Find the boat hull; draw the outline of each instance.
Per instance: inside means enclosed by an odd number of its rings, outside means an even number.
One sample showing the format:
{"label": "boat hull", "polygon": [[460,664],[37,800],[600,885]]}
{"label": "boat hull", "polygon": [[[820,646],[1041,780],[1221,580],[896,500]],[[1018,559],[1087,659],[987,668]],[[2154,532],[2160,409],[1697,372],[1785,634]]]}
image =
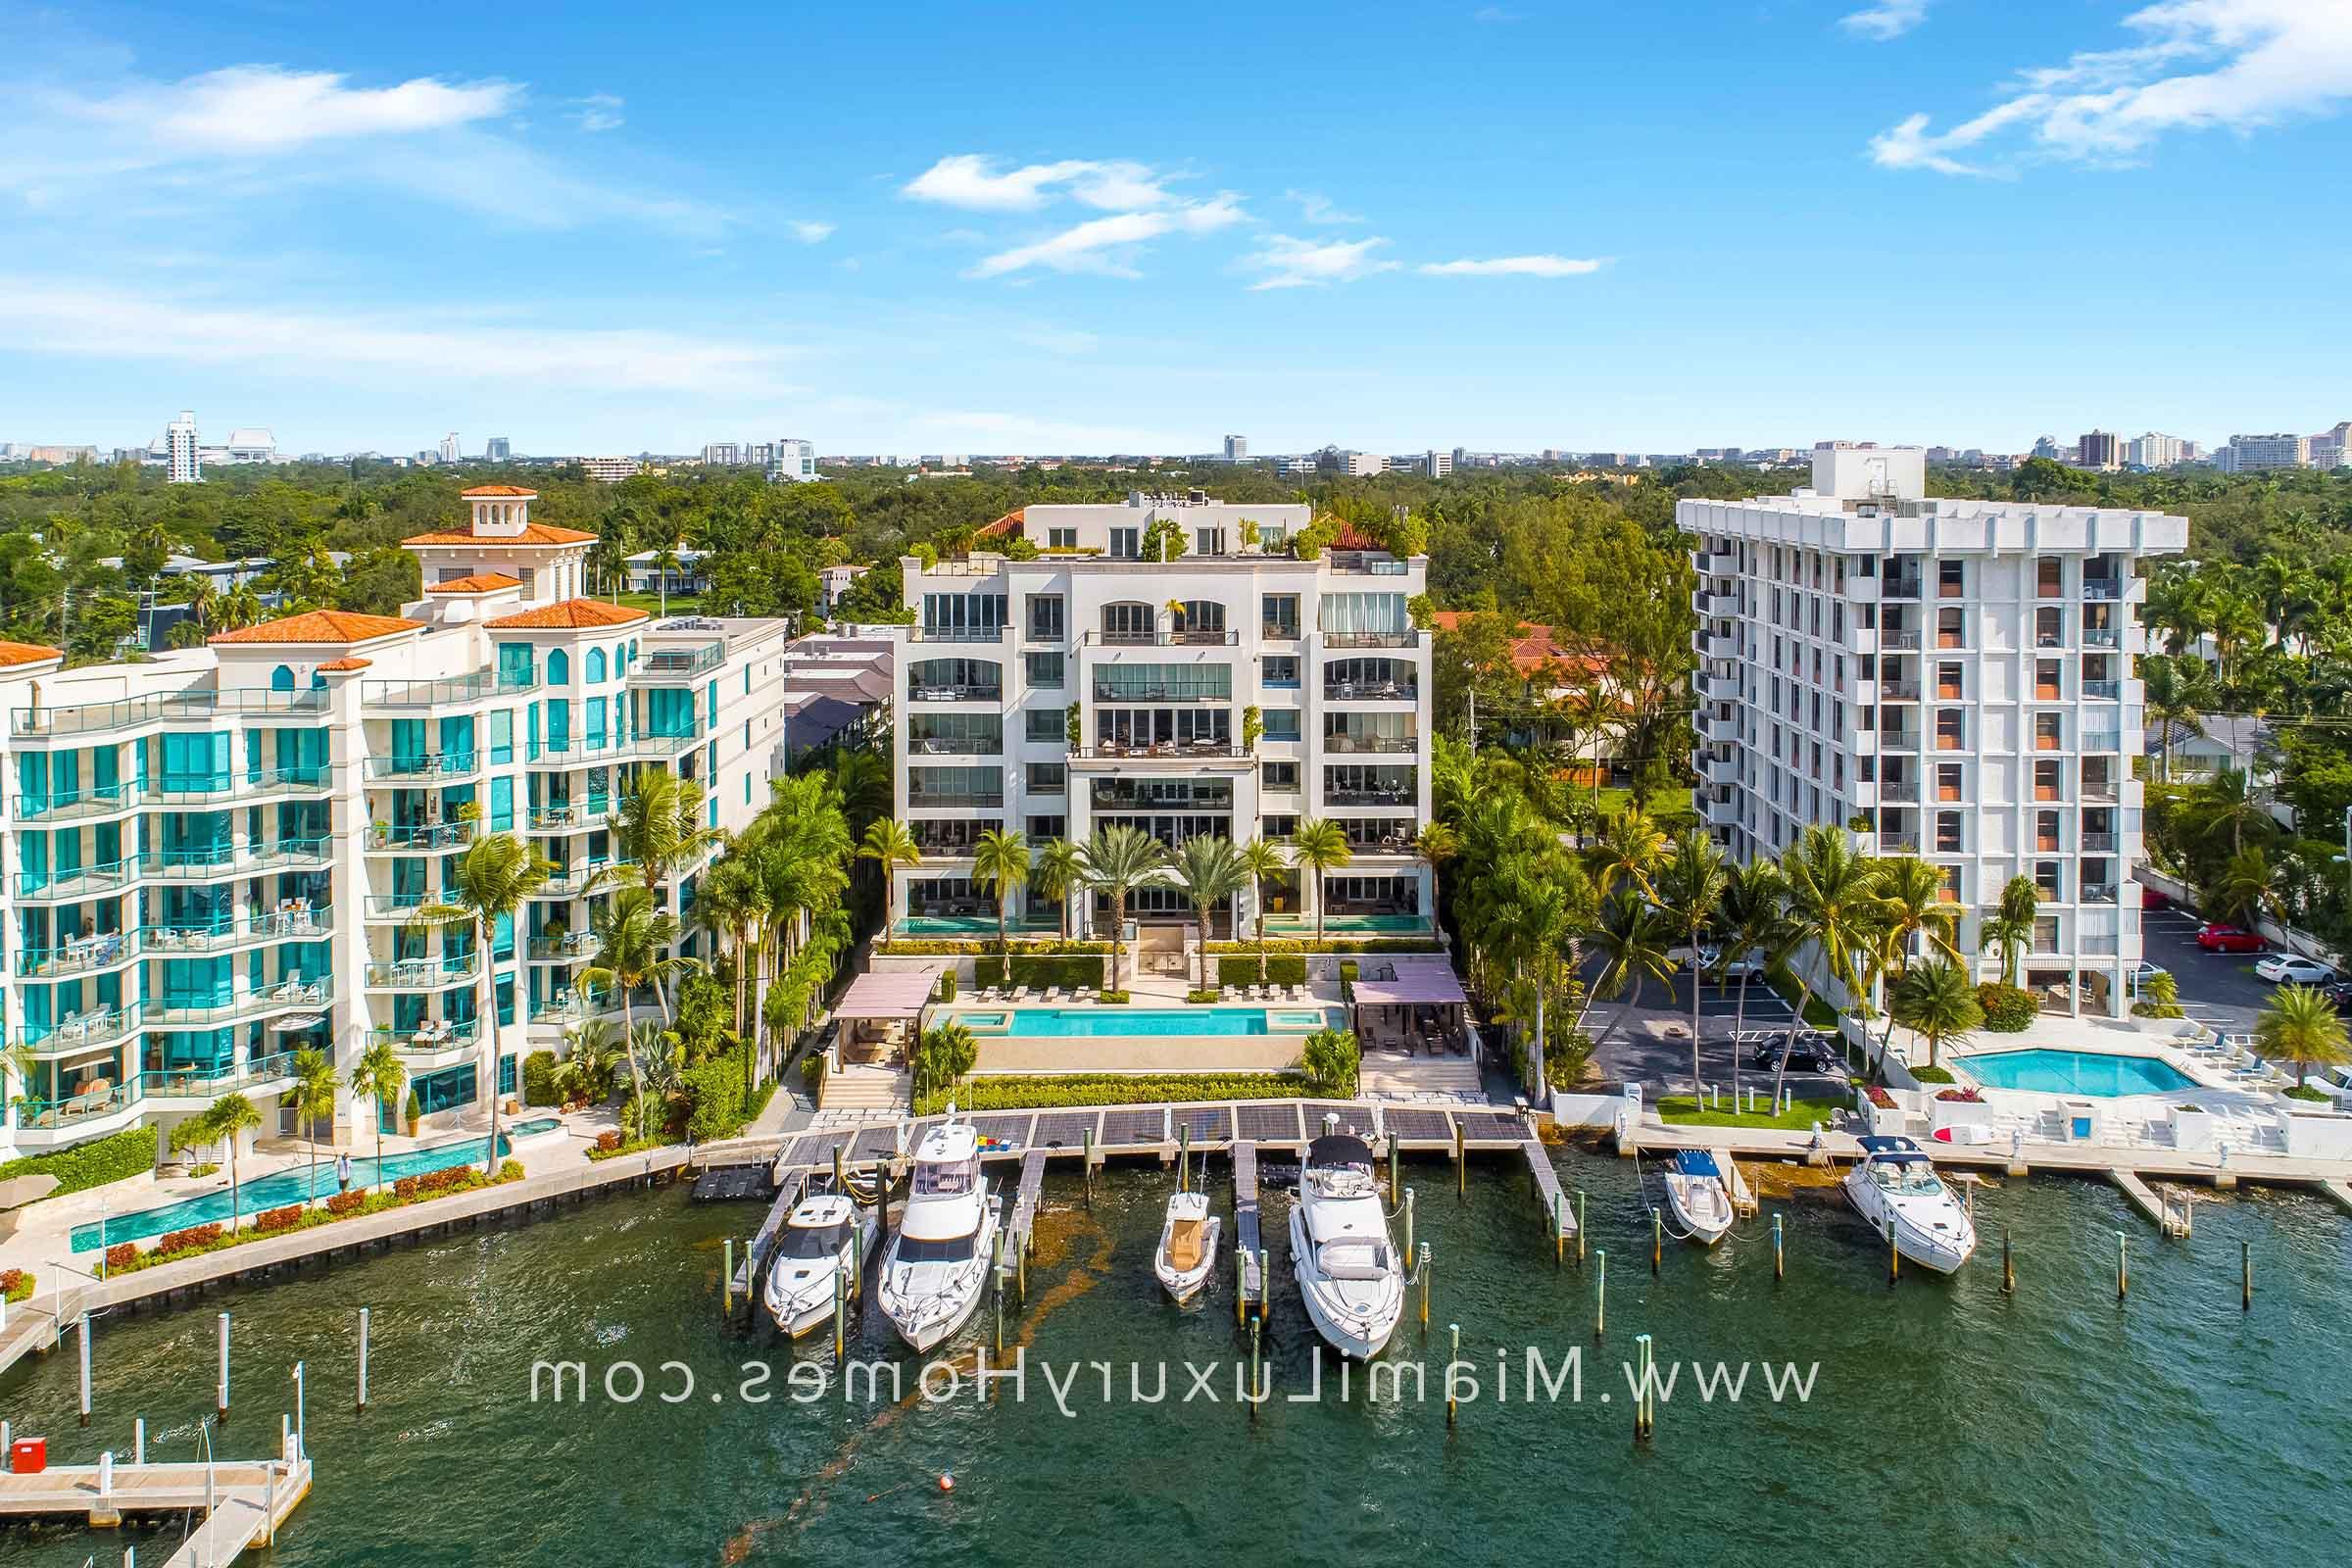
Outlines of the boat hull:
{"label": "boat hull", "polygon": [[1734,1216],[1728,1194],[1719,1181],[1709,1179],[1703,1184],[1709,1191],[1702,1191],[1700,1179],[1671,1175],[1665,1179],[1668,1200],[1676,1217],[1688,1234],[1687,1239],[1708,1249],[1721,1242],[1732,1226]]}
{"label": "boat hull", "polygon": [[1358,1317],[1342,1318],[1320,1298],[1324,1282],[1301,1262],[1311,1254],[1301,1209],[1294,1207],[1291,1217],[1291,1238],[1295,1276],[1309,1319],[1324,1342],[1349,1359],[1368,1360],[1382,1353],[1402,1315],[1402,1291],[1400,1282],[1393,1310],[1386,1310],[1369,1319]]}
{"label": "boat hull", "polygon": [[[957,1334],[970,1320],[987,1289],[989,1252],[999,1226],[994,1205],[990,1204],[974,1241],[974,1263],[953,1282],[953,1288],[931,1292],[895,1307],[885,1300],[882,1309],[901,1338],[917,1352],[926,1352]],[[924,1310],[943,1298],[953,1303],[946,1311]],[[884,1266],[886,1273],[892,1262],[886,1256]],[[883,1300],[883,1293],[877,1291],[877,1300]]]}
{"label": "boat hull", "polygon": [[1204,1222],[1200,1260],[1191,1269],[1179,1271],[1169,1261],[1167,1252],[1168,1237],[1164,1229],[1153,1262],[1153,1275],[1177,1305],[1187,1304],[1200,1294],[1213,1274],[1221,1236],[1221,1218],[1211,1216]]}
{"label": "boat hull", "polygon": [[1964,1214],[1959,1216],[1951,1235],[1931,1231],[1897,1214],[1890,1214],[1876,1199],[1875,1192],[1857,1191],[1857,1185],[1868,1181],[1858,1169],[1839,1184],[1849,1203],[1885,1242],[1891,1223],[1893,1247],[1900,1258],[1936,1273],[1947,1275],[1957,1272],[1973,1254],[1977,1239]]}

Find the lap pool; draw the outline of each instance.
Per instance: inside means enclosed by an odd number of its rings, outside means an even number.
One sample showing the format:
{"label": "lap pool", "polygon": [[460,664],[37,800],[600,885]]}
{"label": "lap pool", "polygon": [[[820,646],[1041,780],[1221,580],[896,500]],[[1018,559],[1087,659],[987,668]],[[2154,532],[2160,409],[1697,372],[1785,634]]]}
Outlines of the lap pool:
{"label": "lap pool", "polygon": [[964,1013],[959,1015],[966,1026],[977,1036],[1000,1035],[1026,1037],[1152,1037],[1255,1036],[1311,1033],[1335,1021],[1321,1008],[1214,1007],[1148,1008],[1107,1005],[1070,1008],[1039,1007]]}
{"label": "lap pool", "polygon": [[[128,1241],[142,1241],[174,1231],[231,1218],[232,1193],[225,1190],[74,1228],[71,1235],[72,1250],[78,1253]],[[264,1210],[333,1195],[339,1190],[332,1157],[321,1157],[314,1173],[308,1165],[240,1183],[234,1195],[236,1214],[245,1218]],[[478,1137],[384,1156],[379,1174],[376,1157],[353,1157],[353,1185],[356,1190],[445,1168],[480,1162],[486,1155],[487,1137]],[[545,1116],[511,1125],[501,1137],[501,1156],[512,1152],[512,1137],[530,1137],[562,1127],[560,1119]]]}
{"label": "lap pool", "polygon": [[2095,1098],[2173,1093],[2198,1087],[2197,1082],[2160,1058],[2142,1055],[2085,1053],[2052,1049],[2029,1049],[1967,1056],[1957,1063],[1985,1087]]}

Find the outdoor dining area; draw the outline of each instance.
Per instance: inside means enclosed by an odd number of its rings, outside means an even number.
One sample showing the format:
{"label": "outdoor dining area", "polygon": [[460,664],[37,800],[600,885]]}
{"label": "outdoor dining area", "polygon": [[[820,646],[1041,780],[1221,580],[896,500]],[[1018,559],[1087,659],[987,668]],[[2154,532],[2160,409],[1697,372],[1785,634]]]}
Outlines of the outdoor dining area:
{"label": "outdoor dining area", "polygon": [[1468,1055],[1471,1038],[1466,1026],[1467,998],[1449,960],[1442,956],[1363,959],[1349,998],[1355,1032],[1362,1050],[1428,1055]]}
{"label": "outdoor dining area", "polygon": [[832,1009],[837,1026],[832,1052],[832,1067],[892,1065],[903,1060],[912,1044],[947,964],[940,962],[888,971],[869,971],[855,978]]}

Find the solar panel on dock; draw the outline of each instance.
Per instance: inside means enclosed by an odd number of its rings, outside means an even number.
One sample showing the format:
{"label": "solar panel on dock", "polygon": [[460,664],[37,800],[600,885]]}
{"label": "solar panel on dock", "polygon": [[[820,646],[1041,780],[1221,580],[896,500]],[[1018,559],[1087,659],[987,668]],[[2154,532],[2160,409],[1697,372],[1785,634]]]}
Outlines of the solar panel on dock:
{"label": "solar panel on dock", "polygon": [[1234,1106],[1238,1138],[1260,1142],[1296,1143],[1301,1138],[1298,1108],[1288,1103],[1243,1104]]}
{"label": "solar panel on dock", "polygon": [[1031,1141],[1030,1131],[1034,1113],[1025,1112],[984,1114],[971,1117],[971,1124],[980,1136],[1025,1147]]}
{"label": "solar panel on dock", "polygon": [[889,1126],[872,1126],[859,1130],[849,1155],[851,1162],[873,1161],[895,1156],[898,1152],[896,1128]]}
{"label": "solar panel on dock", "polygon": [[1506,1140],[1516,1143],[1525,1137],[1526,1129],[1517,1117],[1509,1113],[1480,1110],[1454,1112],[1455,1118],[1466,1140]]}
{"label": "solar panel on dock", "polygon": [[1032,1143],[1039,1147],[1079,1149],[1087,1135],[1095,1130],[1098,1119],[1097,1111],[1041,1113],[1029,1135]]}
{"label": "solar panel on dock", "polygon": [[1192,1143],[1197,1146],[1208,1143],[1229,1141],[1233,1137],[1228,1106],[1197,1106],[1176,1112],[1175,1120],[1178,1126],[1189,1130]]}
{"label": "solar panel on dock", "polygon": [[1401,1140],[1410,1141],[1420,1140],[1448,1141],[1452,1133],[1446,1115],[1441,1111],[1418,1108],[1391,1108],[1384,1113],[1385,1130]]}
{"label": "solar panel on dock", "polygon": [[1307,1102],[1301,1107],[1309,1137],[1322,1137],[1325,1115],[1337,1114],[1342,1131],[1351,1130],[1361,1136],[1369,1137],[1374,1122],[1369,1104],[1338,1102]]}
{"label": "solar panel on dock", "polygon": [[829,1168],[835,1149],[847,1151],[853,1142],[854,1134],[846,1129],[810,1135],[795,1146],[795,1163]]}
{"label": "solar panel on dock", "polygon": [[1101,1141],[1103,1146],[1110,1147],[1162,1143],[1169,1119],[1160,1106],[1153,1106],[1147,1109],[1114,1109],[1104,1113]]}

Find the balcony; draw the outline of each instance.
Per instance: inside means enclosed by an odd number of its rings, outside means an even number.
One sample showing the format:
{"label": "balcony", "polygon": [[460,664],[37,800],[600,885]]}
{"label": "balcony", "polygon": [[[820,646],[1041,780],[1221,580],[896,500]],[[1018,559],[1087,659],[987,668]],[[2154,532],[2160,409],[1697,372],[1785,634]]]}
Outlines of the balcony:
{"label": "balcony", "polygon": [[1717,660],[1732,660],[1740,657],[1740,649],[1739,638],[1731,635],[1712,634],[1705,637],[1702,650],[1704,657]]}
{"label": "balcony", "polygon": [[2113,781],[2104,779],[2085,779],[2081,786],[2080,799],[2088,803],[2108,805],[2119,804],[2119,788]]}
{"label": "balcony", "polygon": [[368,988],[381,990],[438,990],[478,976],[480,971],[479,954],[478,950],[462,956],[398,959],[389,961],[370,961],[366,965],[365,982]]}
{"label": "balcony", "polygon": [[144,1026],[150,1029],[178,1029],[211,1027],[252,1020],[276,1012],[323,1007],[331,1004],[335,993],[331,979],[309,980],[289,979],[241,995],[233,995],[227,1003],[207,1002],[185,997],[176,1000],[168,995],[162,1002],[148,1002]]}
{"label": "balcony", "polygon": [[2080,851],[2084,854],[2114,854],[2117,848],[2117,835],[2105,832],[2086,832],[2080,835]]}
{"label": "balcony", "polygon": [[1356,702],[1387,701],[1417,702],[1418,683],[1410,681],[1356,682],[1325,680],[1324,696],[1327,701],[1352,701]]}
{"label": "balcony", "polygon": [[908,737],[905,749],[908,757],[972,756],[998,757],[1003,755],[1003,739],[1000,735],[995,737],[976,736],[956,737]]}
{"label": "balcony", "polygon": [[50,1056],[78,1054],[117,1043],[143,1027],[140,1004],[134,1003],[126,1006],[93,1007],[84,1012],[68,1014],[53,1025],[39,1030],[26,1029],[19,1043],[37,1055]]}
{"label": "balcony", "polygon": [[2086,601],[2110,602],[2122,600],[2124,587],[2122,578],[2100,578],[2084,577],[2082,587],[2082,598]]}
{"label": "balcony", "polygon": [[593,956],[598,947],[593,931],[574,931],[553,939],[542,936],[529,943],[528,957],[534,961],[559,961],[575,960]]}
{"label": "balcony", "polygon": [[1922,683],[1916,680],[1886,680],[1879,683],[1881,700],[1888,702],[1916,702],[1922,699]]}
{"label": "balcony", "polygon": [[466,705],[489,699],[516,696],[538,689],[540,682],[535,675],[518,677],[483,670],[466,676],[421,680],[369,680],[363,685],[362,702],[365,709],[432,710]]}
{"label": "balcony", "polygon": [[1174,741],[1152,744],[1103,743],[1070,752],[1072,760],[1092,762],[1104,761],[1181,762],[1194,760],[1243,759],[1250,755],[1237,742],[1208,740],[1185,742]]}
{"label": "balcony", "polygon": [[288,791],[313,795],[324,795],[333,783],[329,768],[321,767],[265,769],[243,774],[166,775],[150,785],[150,793],[158,803],[186,807],[242,805],[262,795]]}
{"label": "balcony", "polygon": [[1922,731],[1915,729],[1878,730],[1879,749],[1882,754],[1892,752],[1916,752],[1920,750]]}
{"label": "balcony", "polygon": [[525,813],[526,829],[534,833],[555,833],[584,830],[609,826],[605,811],[566,805],[545,805],[530,807]]}
{"label": "balcony", "polygon": [[184,692],[122,701],[44,709],[19,709],[12,711],[11,734],[18,739],[52,740],[78,735],[104,733],[155,722],[184,722],[212,726],[240,714],[323,715],[328,707],[328,695],[323,689],[297,693],[254,690]]}
{"label": "balcony", "polygon": [[2082,683],[2082,697],[2086,700],[2119,700],[2122,695],[2123,682],[2115,679],[2085,680]]}
{"label": "balcony", "polygon": [[1298,622],[1286,620],[1269,620],[1261,622],[1260,639],[1267,641],[1295,641],[1300,639],[1301,631]]}
{"label": "balcony", "polygon": [[630,671],[630,679],[654,681],[690,679],[703,672],[723,665],[727,649],[722,641],[694,647],[648,647],[642,659]]}
{"label": "balcony", "polygon": [[394,826],[382,825],[371,827],[367,845],[370,852],[414,854],[452,851],[472,843],[479,825],[471,821]]}
{"label": "balcony", "polygon": [[189,1067],[145,1070],[139,1076],[138,1097],[152,1099],[213,1100],[232,1092],[248,1092],[291,1078],[293,1063],[292,1053],[278,1053],[215,1068]]}
{"label": "balcony", "polygon": [[2117,886],[2112,883],[2086,883],[2082,887],[2080,903],[2086,905],[2114,905],[2117,901]]}
{"label": "balcony", "polygon": [[1922,647],[1924,634],[1918,630],[1881,630],[1880,645],[1885,650],[1918,652]]}
{"label": "balcony", "polygon": [[218,953],[252,943],[286,940],[323,941],[332,931],[331,908],[306,906],[264,911],[249,907],[241,914],[199,924],[167,924],[140,927],[138,937],[148,956]]}
{"label": "balcony", "polygon": [[1877,786],[1882,802],[1897,804],[1916,804],[1920,798],[1920,783],[1914,778],[1880,782]]}
{"label": "balcony", "polygon": [[214,845],[147,852],[138,861],[140,877],[167,880],[208,880],[244,875],[273,868],[324,866],[330,862],[331,839],[323,838],[285,839],[242,846]]}
{"label": "balcony", "polygon": [[1239,643],[1239,630],[1217,629],[1176,630],[1155,627],[1114,631],[1087,631],[1082,640],[1086,645],[1104,647],[1157,646],[1233,646]]}
{"label": "balcony", "polygon": [[1878,855],[1883,857],[1897,856],[1912,856],[1920,853],[1921,837],[1917,832],[1881,832],[1876,835]]}
{"label": "balcony", "polygon": [[1692,594],[1692,610],[1702,618],[1736,616],[1739,612],[1737,595],[1699,590]]}
{"label": "balcony", "polygon": [[2121,643],[2121,633],[2118,627],[2085,627],[2082,634],[2082,643],[2084,648],[2117,649]]}
{"label": "balcony", "polygon": [[1004,695],[1002,684],[976,685],[955,685],[915,682],[910,680],[907,694],[909,702],[926,703],[974,703],[1000,705]]}
{"label": "balcony", "polygon": [[15,895],[20,901],[47,903],[75,902],[126,888],[137,873],[140,863],[135,858],[118,860],[54,871],[18,871],[14,880]]}
{"label": "balcony", "polygon": [[135,784],[120,783],[43,796],[17,795],[12,804],[14,818],[21,822],[50,824],[106,817],[136,808],[141,803],[141,793]]}
{"label": "balcony", "polygon": [[1923,596],[1923,579],[1919,575],[1887,575],[1881,580],[1880,597],[1884,600],[1920,600]]}
{"label": "balcony", "polygon": [[138,959],[143,950],[139,931],[91,934],[71,940],[59,947],[20,949],[15,956],[15,972],[19,978],[55,979],[105,971]]}
{"label": "balcony", "polygon": [[1001,808],[1004,804],[1003,791],[999,789],[994,791],[955,792],[909,792],[906,805],[909,809],[951,809]]}
{"label": "balcony", "polygon": [[606,886],[613,885],[634,871],[637,861],[626,859],[593,859],[576,864],[556,866],[532,898],[536,900],[569,900],[583,895],[591,883],[604,876]]}
{"label": "balcony", "polygon": [[373,1026],[368,1037],[371,1044],[387,1044],[404,1053],[418,1054],[432,1054],[474,1047],[478,1038],[477,1019],[454,1023],[445,1019],[426,1019],[414,1030],[404,1030],[384,1025]]}
{"label": "balcony", "polygon": [[953,644],[995,643],[1002,642],[1010,628],[1003,626],[993,627],[919,626],[909,628],[909,640],[915,642]]}
{"label": "balcony", "polygon": [[370,757],[365,764],[365,776],[370,781],[397,781],[421,783],[469,777],[479,771],[482,760],[480,752],[431,753],[408,757]]}
{"label": "balcony", "polygon": [[137,1100],[137,1083],[112,1083],[94,1079],[89,1090],[59,1100],[26,1097],[17,1102],[19,1131],[47,1132],[71,1129],[130,1107]]}
{"label": "balcony", "polygon": [[[1124,681],[1113,678],[1112,671],[1150,666],[1111,666],[1098,670],[1093,687],[1095,701],[1115,704],[1164,703],[1230,703],[1233,699],[1230,679],[1225,681],[1221,690],[1214,685],[1149,683]],[[1228,666],[1210,666],[1222,675],[1229,675]]]}
{"label": "balcony", "polygon": [[2087,732],[2082,736],[2080,748],[2082,753],[2119,753],[2122,748],[2121,731],[2101,730]]}
{"label": "balcony", "polygon": [[1420,743],[1416,737],[1368,734],[1351,734],[1343,732],[1325,735],[1322,748],[1327,754],[1340,755],[1412,755],[1418,751]]}
{"label": "balcony", "polygon": [[1409,576],[1409,564],[1401,560],[1360,552],[1333,552],[1328,558],[1328,568],[1336,573],[1383,576]]}
{"label": "balcony", "polygon": [[1335,807],[1413,807],[1416,803],[1414,790],[1401,787],[1367,788],[1359,787],[1327,787],[1323,793],[1324,805]]}
{"label": "balcony", "polygon": [[1391,631],[1326,632],[1321,636],[1325,649],[1406,649],[1418,647],[1421,634],[1414,630]]}

